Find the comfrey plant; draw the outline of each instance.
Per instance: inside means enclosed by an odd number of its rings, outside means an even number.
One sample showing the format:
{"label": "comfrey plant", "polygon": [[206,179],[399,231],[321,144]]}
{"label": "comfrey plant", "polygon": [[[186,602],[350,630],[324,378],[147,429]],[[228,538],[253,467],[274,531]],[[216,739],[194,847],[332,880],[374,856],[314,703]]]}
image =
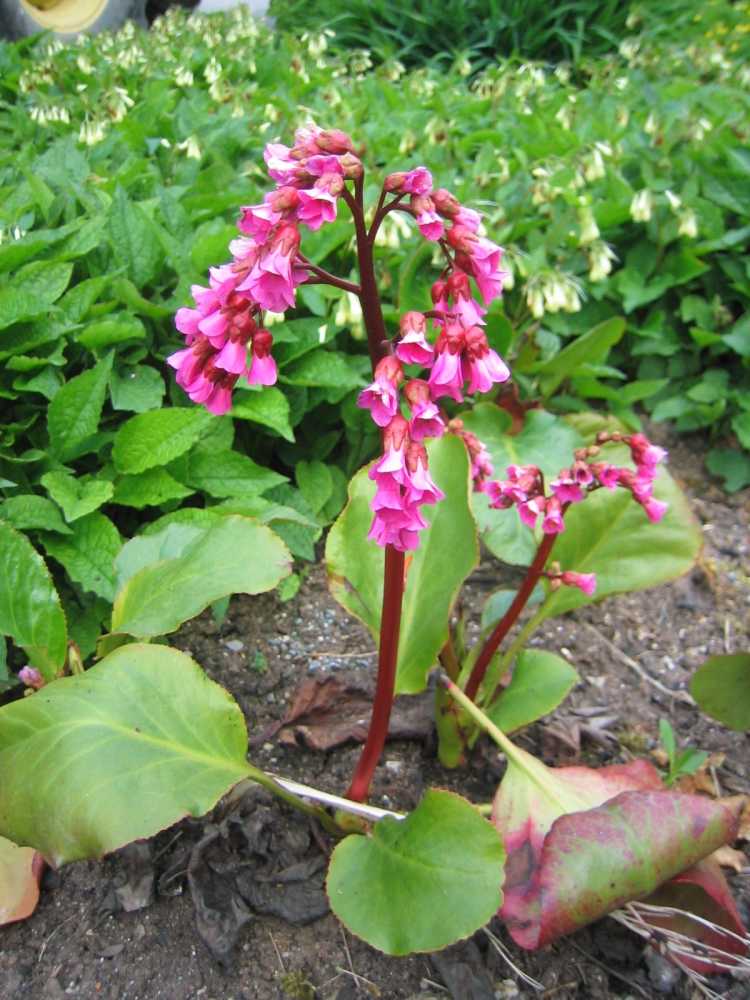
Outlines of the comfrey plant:
{"label": "comfrey plant", "polygon": [[[264,313],[287,311],[303,283],[326,283],[360,300],[373,374],[357,400],[381,432],[382,453],[350,482],[348,503],[329,533],[326,554],[332,592],[378,639],[377,686],[367,738],[344,798],[270,776],[246,761],[247,737],[239,707],[183,653],[133,640],[162,635],[224,593],[269,591],[290,569],[288,551],[268,528],[249,517],[205,511],[206,522],[174,521],[160,532],[128,542],[117,557],[118,581],[110,634],[100,643],[101,663],[68,678],[26,673],[29,697],[4,709],[0,731],[0,833],[13,839],[14,861],[33,883],[39,852],[54,863],[99,854],[154,833],[186,813],[203,813],[244,777],[257,782],[318,819],[340,841],[333,853],[327,884],[332,909],[354,932],[390,954],[435,950],[471,933],[499,913],[520,945],[533,948],[659,888],[652,906],[672,906],[671,879],[702,895],[712,919],[697,924],[701,959],[690,967],[698,974],[734,963],[744,947],[743,928],[718,868],[700,860],[733,837],[738,819],[722,804],[663,790],[658,773],[645,762],[593,771],[582,767],[551,771],[513,744],[506,734],[553,710],[578,680],[575,670],[557,654],[523,647],[544,619],[602,596],[667,580],[690,568],[700,541],[680,493],[659,466],[665,453],[644,438],[590,416],[568,423],[532,409],[518,428],[494,402],[459,410],[466,397],[490,393],[510,379],[510,371],[487,337],[488,308],[503,292],[502,250],[482,234],[480,215],[434,184],[426,167],[388,174],[372,209],[365,207],[365,168],[351,139],[341,131],[300,128],[291,147],[272,142],[264,155],[274,187],[261,204],[243,207],[230,262],[211,269],[208,287],[193,287],[194,307],[180,309],[175,320],[186,345],[168,359],[188,397],[214,415],[228,413],[238,380],[263,387],[279,377]],[[406,818],[366,805],[396,694],[423,691],[437,668],[436,711],[440,758],[457,767],[483,730],[497,742],[510,763],[493,805],[481,811],[456,794],[432,789]],[[434,246],[442,268],[422,311],[406,311],[390,332],[383,316],[373,255],[379,228],[390,212],[405,213]],[[468,645],[469,608],[456,597],[478,560],[480,533],[494,550],[503,538],[509,561],[526,567],[519,590],[490,596],[475,644]],[[302,233],[334,220],[343,201],[354,225],[358,281],[328,273],[304,255]],[[50,768],[50,754],[65,779],[39,787],[27,777]],[[502,655],[499,649],[527,606],[535,609]],[[661,911],[627,918],[667,926],[675,914]],[[647,826],[656,832],[633,846],[630,830]],[[90,785],[98,789],[96,803],[80,798]],[[144,812],[131,809],[139,793]],[[560,471],[561,453],[573,459]],[[9,918],[22,916],[23,899]]]}

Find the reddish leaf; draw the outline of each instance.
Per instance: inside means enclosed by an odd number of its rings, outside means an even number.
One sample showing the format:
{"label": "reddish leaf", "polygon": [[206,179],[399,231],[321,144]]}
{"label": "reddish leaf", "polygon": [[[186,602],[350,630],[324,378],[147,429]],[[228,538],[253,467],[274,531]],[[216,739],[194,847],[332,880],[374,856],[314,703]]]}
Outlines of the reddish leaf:
{"label": "reddish leaf", "polygon": [[733,838],[737,827],[736,814],[718,803],[703,797],[664,792],[657,770],[645,760],[596,770],[580,767],[550,769],[515,746],[509,753],[509,767],[494,802],[493,821],[503,836],[508,854],[504,903],[500,912],[517,944],[532,950],[595,920],[630,901],[644,897]]}
{"label": "reddish leaf", "polygon": [[[650,924],[686,935],[697,943],[696,954],[700,954],[700,945],[741,956],[747,954],[748,948],[735,935],[745,937],[746,932],[728,885],[716,861],[711,858],[706,858],[665,884],[647,899],[646,903],[686,911],[685,915],[677,914],[661,916],[649,915],[647,919]],[[680,958],[683,964],[694,971],[703,974],[710,974],[724,971],[709,959],[689,958],[682,954]],[[702,918],[732,933],[724,934],[690,918],[689,914]]]}
{"label": "reddish leaf", "polygon": [[44,866],[44,862],[41,855],[31,848],[18,846],[5,838],[0,837],[0,925],[25,919],[35,910],[39,896],[39,883]]}

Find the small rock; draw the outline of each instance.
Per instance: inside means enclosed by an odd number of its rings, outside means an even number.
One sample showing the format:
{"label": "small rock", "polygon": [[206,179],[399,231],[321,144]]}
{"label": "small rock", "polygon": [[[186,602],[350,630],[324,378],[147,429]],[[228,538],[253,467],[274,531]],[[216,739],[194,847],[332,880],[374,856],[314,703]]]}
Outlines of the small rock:
{"label": "small rock", "polygon": [[235,639],[231,639],[224,642],[225,647],[232,652],[239,652],[245,649],[245,644],[240,640]]}
{"label": "small rock", "polygon": [[649,947],[644,955],[650,980],[657,992],[665,994],[671,992],[678,982],[681,976],[681,972],[677,966]]}

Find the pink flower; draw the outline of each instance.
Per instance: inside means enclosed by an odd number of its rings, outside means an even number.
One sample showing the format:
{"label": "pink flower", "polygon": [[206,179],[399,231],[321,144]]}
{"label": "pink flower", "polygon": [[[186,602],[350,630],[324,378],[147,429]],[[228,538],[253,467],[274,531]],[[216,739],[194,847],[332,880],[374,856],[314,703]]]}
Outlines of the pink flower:
{"label": "pink flower", "polygon": [[468,327],[485,324],[483,317],[486,311],[471,295],[469,278],[466,273],[457,268],[452,271],[446,282],[446,290],[454,304],[454,309],[463,324]]}
{"label": "pink flower", "polygon": [[26,687],[36,690],[41,689],[46,683],[39,670],[31,666],[27,665],[19,669],[18,678]]}
{"label": "pink flower", "polygon": [[473,326],[466,331],[465,336],[466,346],[462,362],[462,377],[469,382],[467,390],[469,394],[476,392],[488,392],[495,383],[501,383],[507,381],[510,377],[510,371],[496,352],[489,347],[486,336],[480,326]]}
{"label": "pink flower", "polygon": [[599,484],[607,489],[612,490],[617,487],[619,471],[615,466],[608,463],[591,463],[590,467]]}
{"label": "pink flower", "polygon": [[651,498],[642,503],[643,508],[647,516],[652,523],[657,523],[663,518],[668,508],[668,503]]}
{"label": "pink flower", "polygon": [[647,470],[655,470],[656,465],[665,459],[668,453],[665,449],[651,444],[643,434],[633,434],[629,439],[629,443],[633,460],[637,467]]}
{"label": "pink flower", "polygon": [[260,385],[267,386],[274,385],[277,380],[277,366],[270,352],[273,342],[272,336],[266,329],[259,329],[254,335],[252,341],[252,349],[250,366],[247,372],[247,380],[250,385]]}
{"label": "pink flower", "polygon": [[300,243],[300,235],[296,226],[290,222],[281,222],[278,227],[271,241],[264,247],[258,260],[245,280],[237,287],[239,291],[249,291],[255,301],[264,309],[276,312],[283,312],[295,303],[295,288],[304,278],[304,273],[292,268],[292,264]]}
{"label": "pink flower", "polygon": [[412,440],[420,442],[427,437],[440,437],[445,431],[445,425],[440,415],[439,407],[431,400],[429,384],[421,379],[415,379],[408,382],[405,388],[405,394],[409,404],[412,416],[409,426],[409,432]]}
{"label": "pink flower", "polygon": [[299,174],[300,168],[299,161],[291,158],[291,152],[290,148],[280,143],[268,143],[264,151],[264,158],[271,178],[283,185],[293,184]]}
{"label": "pink flower", "polygon": [[477,212],[464,206],[460,206],[458,211],[454,217],[454,222],[465,227],[475,233],[477,232],[481,224],[481,215]]}
{"label": "pink flower", "polygon": [[238,223],[238,227],[241,232],[261,241],[264,241],[272,229],[280,220],[282,216],[281,212],[274,211],[269,202],[269,197],[267,194],[263,203],[259,205],[249,206],[242,206],[241,210],[242,214]]}
{"label": "pink flower", "polygon": [[457,262],[460,268],[468,272],[474,277],[484,301],[487,305],[502,293],[502,283],[506,273],[501,270],[502,249],[484,237],[480,237],[465,225],[454,224],[447,234],[448,243],[457,251]]}
{"label": "pink flower", "polygon": [[425,338],[426,322],[424,315],[418,312],[412,311],[404,314],[400,320],[400,326],[401,338],[396,347],[396,353],[399,359],[405,363],[426,366],[433,364],[434,350]]}
{"label": "pink flower", "polygon": [[334,221],[337,213],[337,199],[344,187],[344,183],[340,173],[328,172],[322,174],[310,189],[304,189],[299,192],[299,207],[297,211],[297,218],[312,230],[318,229],[322,224]]}
{"label": "pink flower", "polygon": [[444,228],[443,223],[435,211],[434,204],[431,198],[427,195],[413,195],[410,201],[411,210],[415,217],[421,233],[425,238],[431,241],[437,241],[443,236]]}
{"label": "pink flower", "polygon": [[542,531],[546,534],[557,534],[562,532],[565,528],[561,501],[557,496],[547,497],[544,503],[544,515],[542,525]]}
{"label": "pink flower", "polygon": [[444,493],[438,488],[429,475],[427,452],[421,443],[410,441],[406,451],[406,465],[408,476],[408,480],[406,485],[405,498],[407,504],[435,504],[444,498]]}
{"label": "pink flower", "polygon": [[476,233],[481,223],[481,217],[479,213],[462,205],[447,189],[439,189],[431,194],[437,210],[441,215],[466,228]]}
{"label": "pink flower", "polygon": [[392,173],[386,179],[384,186],[387,191],[417,195],[429,195],[432,190],[432,176],[429,170],[422,165],[411,171]]}
{"label": "pink flower", "polygon": [[[448,295],[447,283],[442,280],[437,280],[431,287],[431,296],[435,312],[447,314],[450,310]],[[433,324],[436,329],[442,326],[443,320],[435,318]]]}
{"label": "pink flower", "polygon": [[373,382],[359,394],[357,405],[364,409],[369,409],[373,420],[379,427],[387,427],[399,410],[398,387],[403,380],[403,371],[399,360],[392,356],[385,356],[376,367]]}
{"label": "pink flower", "polygon": [[565,571],[557,577],[562,584],[569,586],[575,586],[588,596],[593,596],[596,589],[597,583],[595,574],[583,574],[571,571]]}
{"label": "pink flower", "polygon": [[489,453],[483,442],[472,433],[464,429],[463,421],[459,418],[455,418],[450,421],[449,426],[450,431],[461,437],[467,449],[471,463],[471,474],[473,482],[473,487],[476,492],[485,492],[487,487],[491,485],[488,481],[493,472],[493,467]]}
{"label": "pink flower", "polygon": [[465,344],[464,330],[457,324],[446,324],[441,332],[435,345],[436,357],[429,378],[430,389],[434,400],[447,395],[459,403],[463,400],[462,390],[464,378],[461,355]]}

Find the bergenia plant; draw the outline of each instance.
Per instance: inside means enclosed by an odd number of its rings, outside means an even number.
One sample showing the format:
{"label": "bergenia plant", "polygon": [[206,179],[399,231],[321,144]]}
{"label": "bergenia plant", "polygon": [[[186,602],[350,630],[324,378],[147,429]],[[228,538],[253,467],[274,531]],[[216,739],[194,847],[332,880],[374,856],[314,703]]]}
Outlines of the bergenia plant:
{"label": "bergenia plant", "polygon": [[[268,591],[290,571],[290,555],[277,535],[252,518],[233,514],[170,522],[163,530],[128,542],[115,560],[118,577],[110,634],[100,642],[101,661],[89,670],[57,679],[40,658],[24,676],[30,696],[0,710],[0,835],[37,850],[52,863],[98,855],[155,832],[187,813],[205,813],[234,785],[249,777],[315,817],[340,841],[333,854],[327,885],[332,908],[352,930],[390,954],[435,950],[470,934],[500,912],[520,944],[532,948],[655,889],[733,837],[737,820],[723,805],[662,790],[653,774],[602,775],[585,768],[556,776],[516,749],[505,735],[554,709],[578,680],[574,668],[555,653],[523,647],[544,619],[610,594],[664,582],[690,568],[701,541],[679,490],[660,467],[665,453],[642,436],[587,415],[567,422],[532,408],[519,428],[493,398],[512,376],[492,342],[488,317],[503,287],[502,250],[483,233],[480,214],[434,183],[425,166],[389,173],[369,207],[361,153],[345,133],[311,125],[297,131],[293,147],[271,142],[264,154],[273,188],[260,204],[243,207],[230,261],[211,268],[207,286],[193,287],[194,306],[176,313],[185,346],[168,359],[188,397],[211,414],[228,414],[238,382],[264,388],[280,379],[266,315],[292,309],[301,284],[326,284],[360,300],[373,376],[356,400],[380,432],[381,452],[350,481],[348,503],[328,535],[326,554],[332,593],[370,628],[379,645],[376,689],[366,742],[343,798],[267,775],[246,761],[247,735],[238,705],[181,652],[148,643],[227,593]],[[462,763],[482,730],[496,738],[510,763],[490,821],[457,794],[431,789],[410,816],[387,815],[366,803],[387,736],[394,696],[427,688],[438,666],[445,682],[435,685],[440,758],[450,767]],[[437,273],[420,311],[412,309],[386,324],[373,256],[379,228],[391,212],[404,213],[434,247]],[[329,273],[304,254],[304,234],[335,220],[343,204],[352,218],[357,279]],[[493,593],[482,612],[457,596],[478,561],[480,534],[490,549],[525,568],[519,591]],[[720,875],[713,872],[709,902],[735,944],[742,931]],[[632,817],[656,823],[666,809],[671,819],[663,834],[634,854],[623,831]],[[621,875],[603,893],[595,869],[602,838],[589,829],[607,809],[602,836]],[[598,908],[580,907],[566,895],[572,887],[601,897]],[[28,776],[47,773],[52,758],[60,780],[40,786]],[[184,432],[195,411],[175,410],[175,433]],[[560,828],[580,840],[580,852],[560,847]],[[621,790],[649,790],[618,812]],[[342,814],[359,817],[359,831],[346,837]],[[719,931],[713,947],[736,956]],[[28,881],[37,875],[32,856],[23,858]],[[136,443],[126,437],[115,444],[120,456]],[[96,804],[84,798],[91,783],[98,789]],[[26,911],[16,901],[11,919]],[[140,793],[145,809],[131,808]]]}

